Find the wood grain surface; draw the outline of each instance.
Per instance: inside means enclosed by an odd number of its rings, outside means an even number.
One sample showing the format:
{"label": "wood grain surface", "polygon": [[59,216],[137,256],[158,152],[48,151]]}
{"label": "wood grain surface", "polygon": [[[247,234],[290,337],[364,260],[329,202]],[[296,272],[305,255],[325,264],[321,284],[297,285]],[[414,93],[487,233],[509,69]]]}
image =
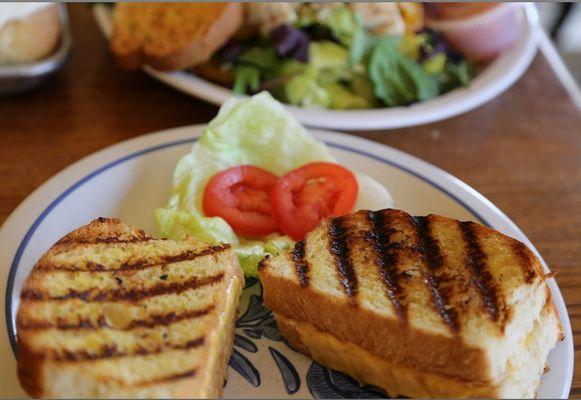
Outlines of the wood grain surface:
{"label": "wood grain surface", "polygon": [[[577,366],[581,361],[581,116],[543,54],[539,54],[522,79],[500,97],[474,111],[446,121],[412,128],[362,133],[361,136],[408,152],[442,168],[471,185],[502,209],[529,237],[555,272],[567,303],[575,337]],[[58,171],[86,155],[120,141],[157,130],[209,121],[216,114],[217,108],[174,90],[140,72],[125,72],[116,68],[108,52],[106,43],[93,20],[89,5],[70,5],[75,44],[74,52],[61,74],[36,92],[0,99],[0,224],[4,221],[16,206],[31,192]],[[581,396],[581,370],[576,368],[571,397]]]}

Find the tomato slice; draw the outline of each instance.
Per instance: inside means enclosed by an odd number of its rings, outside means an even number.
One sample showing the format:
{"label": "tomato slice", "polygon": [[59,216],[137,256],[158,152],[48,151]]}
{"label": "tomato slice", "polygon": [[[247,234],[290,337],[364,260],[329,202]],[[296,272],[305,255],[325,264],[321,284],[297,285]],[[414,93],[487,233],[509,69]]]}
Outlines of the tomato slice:
{"label": "tomato slice", "polygon": [[340,165],[324,162],[314,162],[303,166],[288,173],[279,179],[272,192],[272,201],[273,215],[281,230],[295,240],[302,240],[308,232],[315,228],[320,221],[327,217],[336,217],[349,213],[355,205],[358,192],[358,183],[353,173]]}
{"label": "tomato slice", "polygon": [[277,176],[261,168],[249,165],[244,165],[231,168],[214,175],[206,186],[203,197],[203,208],[206,215],[212,217],[216,216],[221,217],[229,223],[237,234],[244,236],[261,236],[273,233],[278,230],[276,222],[272,215],[270,194],[278,180]]}

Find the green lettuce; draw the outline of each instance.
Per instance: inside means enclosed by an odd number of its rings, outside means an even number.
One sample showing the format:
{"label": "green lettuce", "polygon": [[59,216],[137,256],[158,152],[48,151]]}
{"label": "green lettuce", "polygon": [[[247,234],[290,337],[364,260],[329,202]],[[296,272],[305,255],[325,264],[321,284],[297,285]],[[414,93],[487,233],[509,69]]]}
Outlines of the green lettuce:
{"label": "green lettuce", "polygon": [[[345,47],[330,41],[310,42],[309,49],[310,64],[301,73],[294,76],[284,86],[286,100],[291,104],[305,106],[316,106],[334,109],[355,109],[368,108],[374,104],[375,98],[371,87],[371,102],[356,90],[362,86],[360,79],[356,78],[349,64],[349,52]],[[355,86],[356,79],[360,85]]]}
{"label": "green lettuce", "polygon": [[347,46],[351,46],[354,37],[359,27],[359,22],[356,17],[346,5],[343,5],[332,9],[325,17],[320,21],[330,29],[334,37]]}
{"label": "green lettuce", "polygon": [[240,95],[249,92],[255,92],[259,89],[260,85],[260,71],[257,67],[251,66],[241,65],[234,68],[235,82],[232,90],[234,94],[238,94]]}
{"label": "green lettuce", "polygon": [[277,175],[281,175],[306,163],[317,161],[335,161],[327,147],[313,138],[269,93],[263,92],[251,97],[230,99],[221,108],[218,114],[208,125],[189,153],[182,157],[175,168],[171,196],[167,206],[155,210],[155,219],[161,236],[179,240],[187,235],[207,243],[227,242],[232,244],[246,275],[257,276],[257,264],[267,254],[275,255],[293,242],[287,237],[278,235],[270,236],[261,240],[250,240],[237,236],[227,222],[218,217],[204,217],[202,206],[202,198],[205,186],[209,179],[218,172],[233,166],[249,164],[261,167]]}
{"label": "green lettuce", "polygon": [[438,95],[439,89],[437,80],[426,72],[421,65],[401,53],[398,49],[398,41],[393,38],[382,38],[375,46],[372,51],[369,62],[369,76],[375,87],[375,95],[382,100],[387,106],[394,106],[427,100]]}
{"label": "green lettuce", "polygon": [[291,104],[304,106],[308,107],[312,106],[329,107],[331,102],[329,94],[320,84],[318,77],[319,73],[313,66],[309,66],[303,73],[293,77],[285,84],[284,89],[287,101]]}

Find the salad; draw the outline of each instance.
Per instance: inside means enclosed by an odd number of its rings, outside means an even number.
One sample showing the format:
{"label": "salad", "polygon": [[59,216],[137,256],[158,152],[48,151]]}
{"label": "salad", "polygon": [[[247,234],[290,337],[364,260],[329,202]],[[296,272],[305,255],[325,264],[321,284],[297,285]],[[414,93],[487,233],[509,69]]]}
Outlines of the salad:
{"label": "salad", "polygon": [[251,97],[230,99],[222,106],[218,114],[208,125],[189,153],[181,158],[174,171],[172,192],[167,206],[155,210],[155,219],[161,236],[180,240],[186,235],[208,243],[231,243],[247,276],[257,276],[257,264],[267,255],[276,255],[302,238],[324,218],[343,215],[359,209],[375,210],[393,207],[392,197],[386,188],[369,176],[352,171],[338,164],[327,146],[313,137],[266,91]]}
{"label": "salad", "polygon": [[[464,57],[450,46],[441,34],[424,26],[423,5],[416,3],[251,3],[247,5],[247,29],[232,39],[213,56],[212,67],[233,76],[233,91],[237,94],[253,94],[265,89],[280,101],[299,106],[338,109],[359,109],[408,105],[433,98],[456,88],[469,84],[474,75],[472,66]],[[197,72],[212,79],[208,74],[201,68]]]}

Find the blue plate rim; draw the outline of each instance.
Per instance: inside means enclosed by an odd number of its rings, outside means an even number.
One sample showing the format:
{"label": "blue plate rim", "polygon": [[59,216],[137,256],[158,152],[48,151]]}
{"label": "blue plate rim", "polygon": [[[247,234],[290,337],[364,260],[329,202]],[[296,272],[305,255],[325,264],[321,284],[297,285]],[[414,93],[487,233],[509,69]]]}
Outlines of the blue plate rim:
{"label": "blue plate rim", "polygon": [[[149,146],[113,160],[86,174],[57,196],[49,204],[36,218],[29,228],[18,246],[17,251],[13,258],[7,279],[5,295],[5,322],[10,343],[13,353],[17,353],[16,330],[13,322],[12,303],[15,276],[18,270],[21,258],[25,251],[30,240],[42,222],[59,203],[84,184],[104,172],[120,164],[149,153],[177,146],[194,143],[198,140],[200,124],[191,126],[174,128],[141,136],[115,144],[78,161],[75,165],[84,161],[88,158],[121,145],[151,136],[184,130],[188,128],[192,128],[192,137]],[[488,226],[493,226],[485,217],[449,190],[426,175],[405,166],[397,162],[348,145],[334,142],[328,139],[322,139],[328,146],[361,155],[389,165],[420,179],[432,186],[461,205],[484,224]],[[462,187],[493,211],[495,215],[508,222],[512,229],[525,238],[527,237],[514,222],[492,203],[476,190],[454,176],[435,166],[412,155],[379,143],[373,143],[420,162]],[[317,129],[313,132],[331,134],[339,137],[343,136],[363,142],[373,142],[369,140],[342,133],[337,133]],[[570,378],[565,390],[568,391],[562,395],[567,398],[571,384]],[[555,284],[558,294],[562,298],[559,287]],[[47,182],[36,190],[41,190]],[[570,322],[567,318],[567,324],[570,328]]]}

